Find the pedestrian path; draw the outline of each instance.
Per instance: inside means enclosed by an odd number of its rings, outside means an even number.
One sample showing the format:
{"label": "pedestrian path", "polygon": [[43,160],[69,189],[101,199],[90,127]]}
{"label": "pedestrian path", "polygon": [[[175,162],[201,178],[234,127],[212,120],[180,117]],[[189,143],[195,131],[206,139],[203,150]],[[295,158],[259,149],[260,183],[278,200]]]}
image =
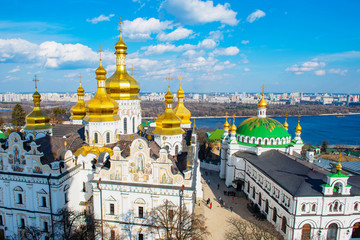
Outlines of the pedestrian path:
{"label": "pedestrian path", "polygon": [[[233,217],[246,220],[261,226],[266,229],[274,230],[273,226],[269,222],[265,221],[260,222],[251,214],[247,208],[248,201],[245,197],[244,193],[237,191],[233,188],[227,188],[222,180],[218,177],[218,172],[202,170],[202,178],[203,184],[204,200],[200,202],[200,207],[198,203],[194,211],[198,214],[203,214],[209,231],[212,234],[206,239],[215,240],[224,240],[225,233],[228,227],[226,220],[230,217]],[[236,191],[236,197],[228,196],[224,195],[224,191]],[[212,204],[212,209],[205,203],[209,197]],[[225,202],[225,207],[220,206],[219,197]]]}

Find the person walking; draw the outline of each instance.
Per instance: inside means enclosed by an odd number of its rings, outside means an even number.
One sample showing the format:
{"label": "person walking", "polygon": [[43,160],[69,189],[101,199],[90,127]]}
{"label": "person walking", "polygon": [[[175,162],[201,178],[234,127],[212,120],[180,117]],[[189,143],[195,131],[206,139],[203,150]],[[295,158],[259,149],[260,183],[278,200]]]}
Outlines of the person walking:
{"label": "person walking", "polygon": [[212,203],[210,203],[210,209],[212,209]]}

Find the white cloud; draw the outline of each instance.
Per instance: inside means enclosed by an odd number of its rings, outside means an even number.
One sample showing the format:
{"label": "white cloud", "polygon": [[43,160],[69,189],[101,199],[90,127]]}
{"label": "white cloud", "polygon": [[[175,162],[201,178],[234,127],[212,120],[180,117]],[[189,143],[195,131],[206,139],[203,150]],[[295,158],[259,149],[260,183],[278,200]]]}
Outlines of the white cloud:
{"label": "white cloud", "polygon": [[223,35],[222,31],[218,30],[214,31],[210,31],[209,34],[209,38],[216,40],[216,41],[221,40],[223,39]]}
{"label": "white cloud", "polygon": [[334,74],[339,74],[345,76],[348,71],[347,69],[341,70],[343,69],[338,68],[338,69],[331,68],[333,69],[331,69],[327,72]]}
{"label": "white cloud", "polygon": [[296,64],[295,64],[292,66],[287,68],[285,71],[289,71],[293,72],[297,75],[300,75],[304,73],[305,72],[309,72],[314,71],[316,75],[320,75],[324,72],[325,75],[325,71],[318,68],[322,68],[326,66],[325,62],[320,62],[319,59],[315,58],[310,61],[305,62],[300,65]]}
{"label": "white cloud", "polygon": [[315,74],[318,76],[322,76],[326,74],[325,70],[318,70],[314,72],[316,73]]}
{"label": "white cloud", "polygon": [[38,45],[22,39],[0,39],[0,62],[23,62],[24,58],[28,60],[33,60],[37,57],[35,53],[36,53],[39,47]]}
{"label": "white cloud", "polygon": [[198,46],[199,48],[212,49],[216,47],[217,43],[212,39],[205,39],[199,43]]}
{"label": "white cloud", "polygon": [[250,70],[250,68],[244,68],[245,73],[246,72],[249,72]]}
{"label": "white cloud", "polygon": [[174,41],[182,39],[189,37],[193,32],[192,30],[181,27],[180,27],[175,30],[167,34],[163,32],[162,32],[157,35],[157,39],[161,41]]}
{"label": "white cloud", "polygon": [[106,21],[110,21],[110,19],[114,16],[116,15],[112,14],[111,14],[107,16],[102,14],[98,17],[95,17],[91,19],[87,19],[87,22],[91,22],[92,24],[96,24],[100,22]]}
{"label": "white cloud", "polygon": [[158,19],[152,18],[148,19],[144,18],[137,18],[132,21],[126,20],[124,21],[123,30],[123,35],[131,39],[138,40],[144,40],[151,39],[151,34],[156,33],[158,33],[166,29],[172,28],[172,22],[170,21],[161,21]]}
{"label": "white cloud", "polygon": [[214,5],[213,1],[189,0],[166,0],[161,4],[161,8],[163,8],[169,13],[173,15],[183,22],[191,24],[198,23],[206,23],[219,21],[220,23],[224,24],[233,25],[231,26],[237,25],[238,21],[236,18],[237,13],[230,9],[230,3],[225,3],[224,5],[220,4]]}
{"label": "white cloud", "polygon": [[242,40],[241,43],[242,44],[246,45],[249,44],[249,40]]}
{"label": "white cloud", "polygon": [[257,20],[265,16],[266,15],[265,12],[264,12],[261,10],[256,10],[256,11],[252,13],[247,17],[247,21],[251,23],[252,23]]}
{"label": "white cloud", "polygon": [[16,67],[8,72],[9,73],[14,73],[20,71],[20,66],[16,66]]}
{"label": "white cloud", "polygon": [[231,46],[233,47],[223,48],[216,49],[212,52],[216,55],[221,55],[232,56],[237,55],[240,51],[237,47]]}

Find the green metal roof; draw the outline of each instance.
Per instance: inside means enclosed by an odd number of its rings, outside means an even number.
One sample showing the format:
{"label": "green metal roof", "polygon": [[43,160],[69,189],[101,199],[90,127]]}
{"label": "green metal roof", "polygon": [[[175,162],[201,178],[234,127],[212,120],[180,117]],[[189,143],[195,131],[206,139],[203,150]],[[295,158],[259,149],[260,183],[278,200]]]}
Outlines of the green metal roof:
{"label": "green metal roof", "polygon": [[211,132],[208,136],[208,141],[211,142],[221,142],[222,135],[224,134],[224,129],[216,129],[215,131]]}
{"label": "green metal roof", "polygon": [[147,126],[150,127],[150,124],[154,122],[155,121],[146,121],[141,123],[143,127]]}
{"label": "green metal roof", "polygon": [[342,171],[338,171],[335,173],[329,174],[326,176],[337,178],[347,178],[348,176],[342,173],[340,172]]}
{"label": "green metal roof", "polygon": [[251,137],[272,138],[280,138],[287,137],[291,136],[283,126],[280,122],[271,118],[265,118],[253,117],[243,121],[238,127],[237,130],[237,134]]}
{"label": "green metal roof", "polygon": [[4,132],[0,131],[0,139],[6,139],[8,137],[8,133],[6,132]]}

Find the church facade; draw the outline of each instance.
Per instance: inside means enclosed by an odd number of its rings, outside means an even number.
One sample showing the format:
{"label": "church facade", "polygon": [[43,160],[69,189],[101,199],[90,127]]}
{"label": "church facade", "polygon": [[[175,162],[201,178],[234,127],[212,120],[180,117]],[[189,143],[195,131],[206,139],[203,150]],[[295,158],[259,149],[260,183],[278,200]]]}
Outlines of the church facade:
{"label": "church facade", "polygon": [[295,135],[294,140],[287,131],[289,126],[286,121],[282,124],[275,120],[266,117],[266,103],[263,92],[262,97],[258,104],[258,116],[244,120],[237,128],[234,122],[231,127],[227,120],[224,125],[224,134],[222,138],[221,155],[220,178],[225,179],[225,184],[242,190],[251,202],[268,221],[287,239],[327,239],[335,240],[356,238],[360,237],[360,207],[359,203],[360,189],[360,176],[348,176],[342,173],[340,159],[336,173],[330,173],[302,159],[300,154],[303,144],[301,137],[300,115],[298,124],[295,128]]}

